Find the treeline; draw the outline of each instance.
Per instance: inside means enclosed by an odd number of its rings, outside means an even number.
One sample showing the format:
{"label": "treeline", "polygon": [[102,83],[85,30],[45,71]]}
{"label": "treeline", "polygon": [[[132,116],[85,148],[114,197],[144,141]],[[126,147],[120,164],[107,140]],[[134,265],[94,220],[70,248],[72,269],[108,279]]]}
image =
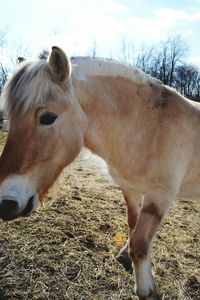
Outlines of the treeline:
{"label": "treeline", "polygon": [[[174,88],[183,95],[190,99],[200,102],[200,70],[197,66],[187,63],[187,60],[189,52],[189,48],[184,40],[180,35],[176,35],[165,40],[154,46],[149,47],[145,46],[136,51],[132,43],[125,40],[122,40],[120,52],[118,56],[119,59],[124,62],[135,66],[143,70],[143,71],[160,80],[165,84]],[[12,42],[12,48],[10,52],[8,52],[9,46],[6,39],[6,33],[0,30],[0,92],[6,81],[7,80],[10,68],[10,64],[12,64],[11,70],[16,66],[16,61],[17,57],[23,55],[27,56],[31,51],[26,49],[20,42]],[[91,56],[96,57],[97,53],[97,45],[95,41],[90,52]],[[9,59],[9,63],[4,61],[5,53]]]}
{"label": "treeline", "polygon": [[158,45],[150,47],[145,47],[141,48],[138,55],[134,56],[134,48],[131,44],[124,41],[122,43],[122,60],[127,63],[134,65],[154,77],[160,80],[165,84],[170,86],[174,88],[183,95],[190,99],[200,102],[200,70],[197,66],[190,64],[186,62],[187,56],[188,58],[189,49],[187,45],[180,35],[176,35],[176,36],[169,38]]}

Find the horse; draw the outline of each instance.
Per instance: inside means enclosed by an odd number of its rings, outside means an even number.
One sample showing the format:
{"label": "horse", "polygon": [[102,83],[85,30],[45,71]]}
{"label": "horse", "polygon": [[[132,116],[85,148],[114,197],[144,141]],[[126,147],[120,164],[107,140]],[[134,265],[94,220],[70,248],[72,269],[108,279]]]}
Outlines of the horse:
{"label": "horse", "polygon": [[18,69],[7,82],[2,93],[2,102],[10,121],[10,126],[6,142],[0,158],[0,219],[7,221],[23,216],[29,216],[38,206],[44,202],[44,196],[65,167],[75,159],[84,146],[107,162],[108,169],[114,181],[121,189],[126,203],[128,223],[130,230],[127,243],[118,255],[118,259],[127,269],[131,270],[133,264],[136,281],[136,292],[139,300],[160,300],[151,268],[151,256],[153,239],[160,225],[172,206],[176,198],[195,199],[200,198],[200,187],[199,183],[200,171],[200,104],[189,100],[158,80],[133,67],[111,60],[87,58],[74,58],[70,60],[63,50],[55,46],[51,50],[48,59],[42,59],[35,61],[29,61],[22,59]]}

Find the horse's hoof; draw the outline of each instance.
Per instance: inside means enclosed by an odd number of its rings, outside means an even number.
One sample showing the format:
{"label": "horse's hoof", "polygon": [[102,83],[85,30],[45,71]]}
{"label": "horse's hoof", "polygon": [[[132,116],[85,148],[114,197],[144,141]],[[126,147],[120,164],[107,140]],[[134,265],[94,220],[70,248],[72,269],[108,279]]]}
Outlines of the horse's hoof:
{"label": "horse's hoof", "polygon": [[132,274],[133,272],[132,262],[129,256],[128,255],[128,254],[122,252],[122,253],[120,252],[116,258],[116,259],[125,269],[128,273]]}

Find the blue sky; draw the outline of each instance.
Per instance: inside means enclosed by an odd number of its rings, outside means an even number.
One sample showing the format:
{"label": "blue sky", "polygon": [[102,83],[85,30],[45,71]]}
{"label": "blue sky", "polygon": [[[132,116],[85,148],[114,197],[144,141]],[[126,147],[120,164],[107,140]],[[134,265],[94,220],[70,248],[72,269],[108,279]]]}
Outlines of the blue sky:
{"label": "blue sky", "polygon": [[35,54],[45,47],[49,48],[53,45],[57,45],[62,47],[71,55],[85,55],[89,54],[95,40],[97,47],[97,56],[111,56],[116,57],[120,55],[121,44],[122,38],[137,46],[145,43],[149,45],[153,44],[165,39],[171,35],[177,34],[181,34],[188,44],[191,49],[189,59],[200,66],[200,0],[128,0],[58,0],[54,1],[46,0],[0,0],[0,29],[7,30],[10,40],[20,41]]}

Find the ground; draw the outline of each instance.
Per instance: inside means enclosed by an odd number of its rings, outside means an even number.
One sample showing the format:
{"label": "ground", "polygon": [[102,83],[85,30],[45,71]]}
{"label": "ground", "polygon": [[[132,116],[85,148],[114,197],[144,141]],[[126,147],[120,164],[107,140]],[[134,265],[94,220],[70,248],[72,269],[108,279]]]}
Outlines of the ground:
{"label": "ground", "polygon": [[[0,221],[0,300],[11,300],[15,299],[28,300],[122,300],[136,300],[137,298],[134,293],[134,278],[119,265],[115,258],[127,237],[128,229],[126,223],[126,211],[120,190],[107,175],[104,164],[96,158],[91,158],[90,154],[84,150],[74,163],[66,169],[56,188],[48,195],[45,207],[40,209],[29,218],[23,218],[10,222]],[[200,202],[178,201],[161,227],[155,239],[153,250],[153,266],[159,292],[163,300],[200,300]],[[4,142],[5,134],[0,134],[1,146]]]}

